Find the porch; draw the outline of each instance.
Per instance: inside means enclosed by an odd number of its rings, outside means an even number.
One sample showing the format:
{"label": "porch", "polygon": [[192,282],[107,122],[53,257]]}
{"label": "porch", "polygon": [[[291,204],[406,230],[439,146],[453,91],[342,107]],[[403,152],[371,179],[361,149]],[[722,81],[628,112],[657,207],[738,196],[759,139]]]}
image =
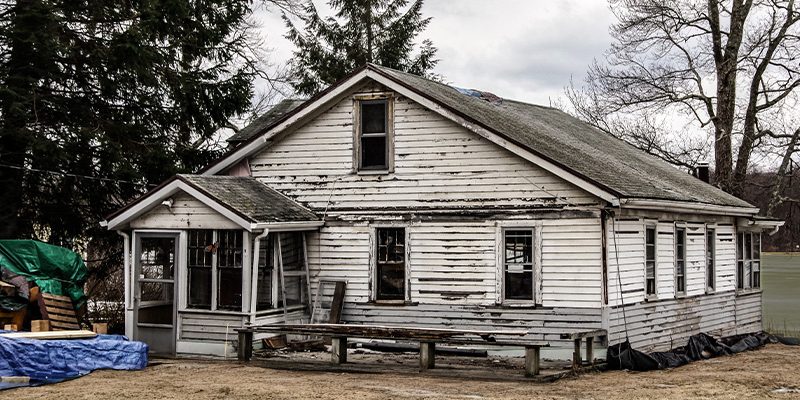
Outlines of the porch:
{"label": "porch", "polygon": [[234,356],[234,349],[228,345],[236,340],[236,329],[251,324],[307,322],[309,314],[309,282],[306,232],[317,230],[322,223],[313,213],[252,178],[217,176],[178,176],[109,218],[108,227],[117,230],[124,239],[125,308],[126,336],[149,343],[152,352],[165,355],[186,354]]}

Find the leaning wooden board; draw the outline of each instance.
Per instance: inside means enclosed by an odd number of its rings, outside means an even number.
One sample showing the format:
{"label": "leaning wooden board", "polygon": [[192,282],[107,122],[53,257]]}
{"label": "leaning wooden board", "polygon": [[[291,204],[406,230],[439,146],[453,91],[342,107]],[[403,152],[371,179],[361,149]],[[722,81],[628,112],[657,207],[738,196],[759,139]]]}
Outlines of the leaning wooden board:
{"label": "leaning wooden board", "polygon": [[93,338],[98,335],[94,332],[85,330],[75,330],[73,331],[58,331],[36,332],[16,332],[0,334],[0,337],[9,338],[37,339],[42,340],[65,339],[84,339]]}

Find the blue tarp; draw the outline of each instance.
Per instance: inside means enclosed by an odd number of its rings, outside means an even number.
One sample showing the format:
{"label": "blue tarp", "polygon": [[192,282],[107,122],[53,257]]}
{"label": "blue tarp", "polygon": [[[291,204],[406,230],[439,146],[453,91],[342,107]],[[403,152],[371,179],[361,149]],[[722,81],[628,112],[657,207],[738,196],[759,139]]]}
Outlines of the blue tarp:
{"label": "blue tarp", "polygon": [[[94,339],[62,340],[44,340],[0,338],[0,376],[26,376],[30,378],[29,386],[34,386],[58,382],[79,377],[98,369],[139,370],[146,367],[148,360],[148,347],[144,342],[130,341],[125,337],[118,335],[99,335]],[[4,387],[0,382],[0,390],[16,386],[12,384]]]}

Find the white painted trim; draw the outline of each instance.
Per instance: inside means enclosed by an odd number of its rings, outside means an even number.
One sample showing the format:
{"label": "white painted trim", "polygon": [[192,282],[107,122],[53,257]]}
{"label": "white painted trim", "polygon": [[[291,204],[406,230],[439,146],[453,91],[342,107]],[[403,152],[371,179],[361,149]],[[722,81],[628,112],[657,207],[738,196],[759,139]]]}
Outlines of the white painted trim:
{"label": "white painted trim", "polygon": [[260,150],[267,142],[267,141],[294,124],[311,115],[323,106],[335,100],[340,96],[344,94],[363,79],[367,77],[368,69],[365,69],[343,82],[321,97],[284,121],[268,131],[263,133],[256,139],[246,144],[239,149],[228,155],[207,170],[202,173],[204,175],[214,175],[226,169],[232,165]]}
{"label": "white painted trim", "polygon": [[757,214],[759,210],[758,208],[726,206],[708,204],[666,200],[628,199],[622,199],[620,206],[622,208],[632,209],[653,210],[680,213],[693,213],[723,215],[734,216],[747,216],[751,217]]}
{"label": "white painted trim", "polygon": [[[176,352],[179,354],[203,355],[207,356],[226,357],[231,357],[235,356],[232,346],[228,346],[223,342],[211,342],[189,341],[182,341],[180,340],[176,342]],[[233,339],[236,338],[234,334]],[[232,340],[230,337],[228,341]]]}
{"label": "white painted trim", "polygon": [[325,221],[301,221],[299,222],[287,222],[265,223],[256,223],[251,226],[253,230],[267,229],[273,232],[280,232],[301,231],[314,230],[325,225]]}
{"label": "white painted trim", "polygon": [[179,191],[183,191],[243,228],[248,231],[253,230],[254,224],[225,207],[215,200],[207,196],[179,179],[177,179],[153,193],[149,194],[140,202],[134,205],[106,223],[107,229],[111,230],[120,229],[125,224],[149,211],[154,205],[159,206],[165,200]]}

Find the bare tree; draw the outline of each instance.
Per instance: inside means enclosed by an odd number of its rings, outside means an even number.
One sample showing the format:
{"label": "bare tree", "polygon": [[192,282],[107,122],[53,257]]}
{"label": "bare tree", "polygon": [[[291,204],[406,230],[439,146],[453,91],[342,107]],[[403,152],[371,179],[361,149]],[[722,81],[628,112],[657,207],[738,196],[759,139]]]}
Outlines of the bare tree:
{"label": "bare tree", "polygon": [[800,82],[800,14],[793,0],[611,0],[611,8],[619,22],[610,27],[614,42],[603,61],[593,62],[583,87],[572,85],[567,88],[567,95],[576,114],[594,125],[674,164],[691,167],[712,148],[715,162],[715,184],[733,194],[740,195],[754,156],[764,147],[775,156],[771,161],[791,163],[797,142],[796,131],[773,127],[776,114],[798,113],[798,99],[795,92]]}

